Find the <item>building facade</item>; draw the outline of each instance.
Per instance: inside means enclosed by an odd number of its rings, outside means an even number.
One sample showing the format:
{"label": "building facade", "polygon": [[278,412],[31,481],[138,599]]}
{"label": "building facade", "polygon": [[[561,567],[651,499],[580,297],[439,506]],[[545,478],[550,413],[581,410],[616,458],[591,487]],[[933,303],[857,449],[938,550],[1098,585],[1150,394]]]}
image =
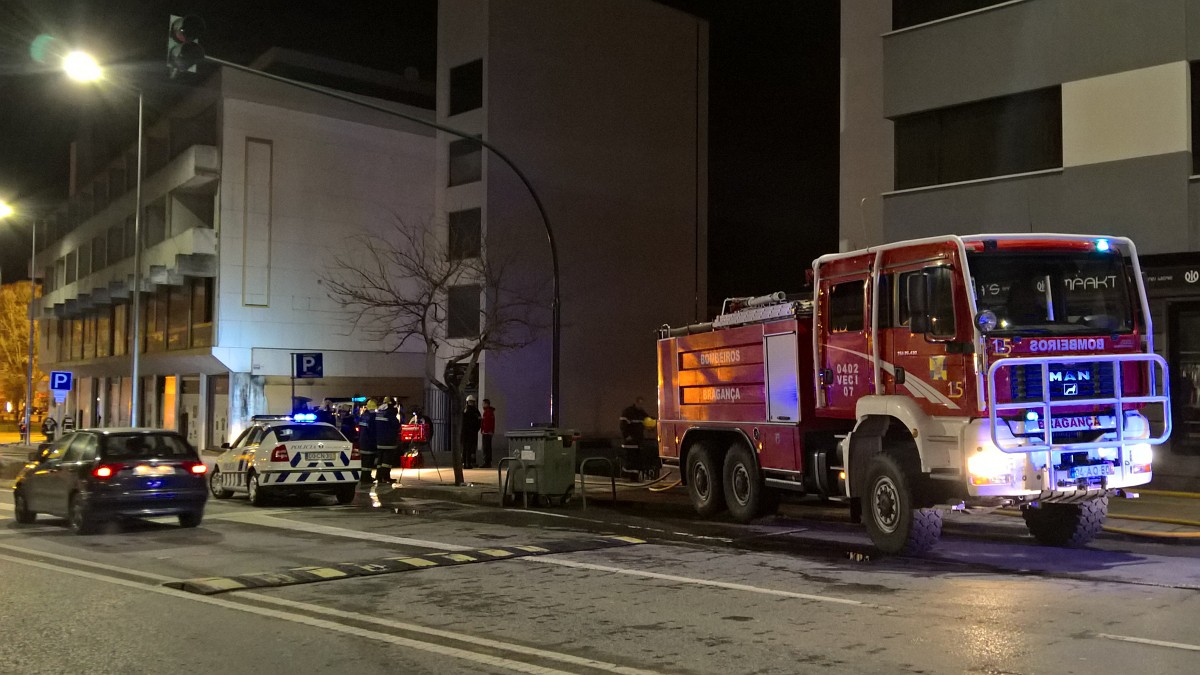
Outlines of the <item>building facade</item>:
{"label": "building facade", "polygon": [[840,230],[845,245],[855,247],[921,236],[991,232],[1063,232],[1129,236],[1137,244],[1148,280],[1157,349],[1171,361],[1175,429],[1171,443],[1158,458],[1156,484],[1200,480],[1200,419],[1195,358],[1188,338],[1200,330],[1200,183],[1195,124],[1200,114],[1195,78],[1200,68],[1200,1],[1170,0],[1149,3],[1120,0],[893,0],[889,2],[842,0],[843,113]]}
{"label": "building facade", "polygon": [[[438,121],[486,139],[506,153],[529,178],[545,206],[556,239],[561,273],[562,337],[560,423],[588,435],[616,436],[619,413],[639,395],[652,401],[656,390],[655,329],[664,323],[682,324],[704,317],[707,291],[707,23],[684,13],[643,0],[591,0],[569,3],[552,0],[441,0],[438,21]],[[508,166],[470,142],[439,133],[435,210],[448,227],[479,230],[484,247],[519,250],[518,273],[549,287],[551,260],[545,229],[528,191]],[[498,428],[511,429],[550,421],[551,341],[547,331],[525,349],[484,355],[478,386],[497,408]],[[541,323],[549,324],[548,306]]]}
{"label": "building facade", "polygon": [[[321,286],[322,267],[354,232],[383,233],[397,218],[432,222],[454,255],[511,254],[512,272],[526,287],[543,287],[543,307],[535,312],[536,340],[521,349],[484,354],[473,392],[494,402],[500,431],[550,421],[550,256],[545,228],[528,191],[508,166],[467,139],[227,69],[218,73],[147,129],[143,232],[140,423],[182,429],[196,445],[211,447],[233,438],[252,414],[288,410],[293,352],[322,352],[324,378],[297,382],[296,394],[315,398],[385,393],[430,405],[420,345],[395,346],[358,331]],[[556,237],[561,275],[561,423],[589,435],[616,436],[618,413],[638,395],[651,399],[656,386],[655,328],[701,319],[707,293],[707,24],[691,16],[644,0],[591,0],[587,2],[443,0],[439,5],[437,83],[428,108],[374,100],[485,139],[504,151],[536,187]],[[130,420],[130,310],[135,151],[131,145],[121,156],[80,171],[70,199],[39,233],[38,268],[44,276],[42,344],[46,369],[72,370],[78,381],[64,408],[85,424],[118,425]],[[383,74],[293,54],[288,59],[305,59],[299,80],[372,82],[372,91],[406,88]],[[466,284],[449,292],[447,329],[469,335],[487,309],[488,293]]]}
{"label": "building facade", "polygon": [[[146,128],[142,226],[140,424],[180,429],[196,446],[211,447],[233,439],[253,414],[291,411],[293,352],[322,352],[325,377],[295,382],[296,395],[315,399],[364,393],[394,395],[419,400],[423,393],[423,360],[419,354],[386,351],[353,327],[320,284],[326,258],[353,234],[385,231],[396,218],[428,219],[432,211],[435,140],[429,128],[245,73],[221,70]],[[40,304],[43,368],[74,372],[75,387],[58,416],[73,415],[78,425],[127,426],[131,416],[132,311],[136,147],[131,145],[121,156],[79,166],[69,200],[39,231],[37,262],[45,288]],[[275,51],[259,66],[297,60],[332,81],[360,82],[386,74]],[[375,100],[432,120],[432,110]]]}

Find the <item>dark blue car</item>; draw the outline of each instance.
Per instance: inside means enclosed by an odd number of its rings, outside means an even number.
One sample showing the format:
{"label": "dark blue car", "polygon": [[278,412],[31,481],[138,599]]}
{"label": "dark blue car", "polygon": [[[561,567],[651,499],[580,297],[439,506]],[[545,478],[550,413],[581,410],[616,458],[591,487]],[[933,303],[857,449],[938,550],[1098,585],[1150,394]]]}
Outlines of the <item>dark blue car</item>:
{"label": "dark blue car", "polygon": [[71,529],[78,534],[93,533],[105,521],[136,517],[177,516],[182,527],[196,527],[201,523],[207,496],[206,467],[195,451],[178,432],[152,429],[115,428],[81,430],[66,435],[34,455],[14,483],[14,510],[17,523],[32,523],[40,512],[67,518]]}

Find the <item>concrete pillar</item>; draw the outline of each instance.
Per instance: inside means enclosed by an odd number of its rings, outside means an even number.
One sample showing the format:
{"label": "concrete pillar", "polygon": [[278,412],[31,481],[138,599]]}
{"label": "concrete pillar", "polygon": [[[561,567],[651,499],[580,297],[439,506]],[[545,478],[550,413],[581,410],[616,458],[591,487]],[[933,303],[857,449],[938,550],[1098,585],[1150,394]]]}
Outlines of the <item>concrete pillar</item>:
{"label": "concrete pillar", "polygon": [[210,416],[209,405],[209,376],[204,373],[200,373],[199,378],[199,401],[197,417],[198,431],[197,444],[197,448],[202,449],[209,447],[209,431],[213,421]]}
{"label": "concrete pillar", "polygon": [[267,403],[265,389],[265,376],[258,376],[247,373],[240,373],[234,372],[229,375],[229,428],[244,429],[250,422],[252,417],[257,414],[265,414],[267,410]]}
{"label": "concrete pillar", "polygon": [[96,405],[100,415],[100,427],[107,427],[113,426],[109,418],[109,377],[101,377],[97,379],[97,397],[99,401]]}

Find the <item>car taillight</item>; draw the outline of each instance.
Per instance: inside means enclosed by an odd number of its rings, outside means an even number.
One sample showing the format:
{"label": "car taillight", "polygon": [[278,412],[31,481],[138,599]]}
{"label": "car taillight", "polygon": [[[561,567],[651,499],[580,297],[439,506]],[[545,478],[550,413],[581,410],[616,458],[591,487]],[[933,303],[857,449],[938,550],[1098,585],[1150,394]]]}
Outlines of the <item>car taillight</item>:
{"label": "car taillight", "polygon": [[197,475],[201,475],[207,473],[207,466],[202,463],[193,463],[188,468],[191,474]]}
{"label": "car taillight", "polygon": [[279,445],[272,451],[271,460],[273,462],[288,462],[289,460],[286,445]]}
{"label": "car taillight", "polygon": [[350,458],[351,461],[361,461],[361,456],[359,448],[357,446],[353,446],[351,451]]}
{"label": "car taillight", "polygon": [[120,465],[112,464],[101,464],[93,469],[91,473],[93,477],[103,480],[110,478],[120,469]]}

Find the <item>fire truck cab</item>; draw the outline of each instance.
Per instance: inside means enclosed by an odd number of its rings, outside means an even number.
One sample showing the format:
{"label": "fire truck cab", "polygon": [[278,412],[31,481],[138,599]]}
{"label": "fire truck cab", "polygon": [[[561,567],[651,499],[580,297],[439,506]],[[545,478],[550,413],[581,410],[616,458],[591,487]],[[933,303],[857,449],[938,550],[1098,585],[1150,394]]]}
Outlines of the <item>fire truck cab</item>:
{"label": "fire truck cab", "polygon": [[659,344],[660,454],[665,464],[679,465],[696,511],[709,516],[726,508],[742,522],[772,509],[780,489],[850,500],[852,517],[863,520],[874,543],[885,552],[919,553],[937,542],[945,509],[984,506],[1020,506],[1031,534],[1043,544],[1083,545],[1101,529],[1110,496],[1136,496],[1126,490],[1152,478],[1152,446],[1166,441],[1171,425],[1166,362],[1153,352],[1153,332],[1134,243],[1124,238],[1069,235],[994,235],[921,239],[822,257],[814,262],[812,295],[790,298],[782,294],[729,300],[713,323],[661,329]]}

